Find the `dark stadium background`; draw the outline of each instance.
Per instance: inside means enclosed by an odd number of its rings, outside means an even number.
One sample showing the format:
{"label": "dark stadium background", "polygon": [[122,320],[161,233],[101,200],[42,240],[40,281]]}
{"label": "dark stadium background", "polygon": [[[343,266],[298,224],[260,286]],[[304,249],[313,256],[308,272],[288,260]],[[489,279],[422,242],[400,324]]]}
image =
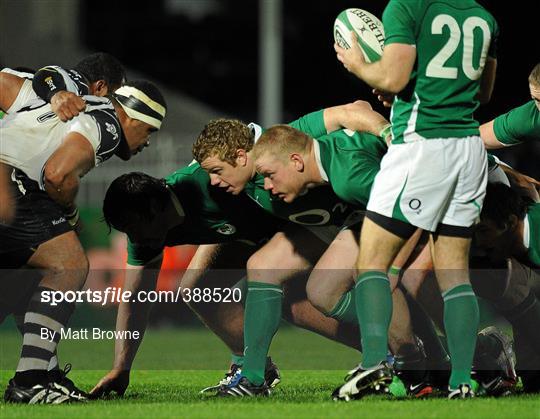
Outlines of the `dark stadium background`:
{"label": "dark stadium background", "polygon": [[[210,0],[184,1],[156,0],[140,3],[129,3],[122,1],[95,0],[82,3],[81,25],[84,42],[93,49],[107,50],[117,56],[127,65],[157,78],[166,85],[180,90],[212,105],[217,109],[244,120],[257,120],[258,76],[258,0]],[[381,17],[387,1],[360,0],[328,1],[287,0],[282,2],[283,67],[284,73],[283,111],[284,121],[291,120],[312,110],[360,98],[374,101],[369,89],[361,82],[347,73],[336,59],[333,49],[332,27],[335,17],[342,10],[349,7],[363,8]],[[487,1],[478,1],[494,14],[501,29],[498,47],[498,72],[495,90],[490,104],[479,109],[477,116],[480,121],[485,121],[529,100],[527,76],[540,57],[538,43],[537,14],[519,2],[513,3]],[[540,177],[540,145],[519,147],[507,152],[498,152],[505,160],[531,175]],[[170,11],[172,3],[206,3],[206,13],[190,17],[186,7]],[[107,10],[108,20],[94,10]]]}

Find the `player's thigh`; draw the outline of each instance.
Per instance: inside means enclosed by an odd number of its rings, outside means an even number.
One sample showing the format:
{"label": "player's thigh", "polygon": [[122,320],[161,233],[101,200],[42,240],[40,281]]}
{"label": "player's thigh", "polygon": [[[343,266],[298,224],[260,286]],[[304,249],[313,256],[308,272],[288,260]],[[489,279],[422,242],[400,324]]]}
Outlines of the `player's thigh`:
{"label": "player's thigh", "polygon": [[81,244],[75,232],[71,231],[54,238],[40,245],[29,260],[27,265],[44,270],[44,278],[39,285],[61,291],[74,290],[80,289],[84,285],[89,269],[89,263]]}
{"label": "player's thigh", "polygon": [[309,269],[313,266],[325,249],[327,245],[307,229],[300,226],[291,226],[285,231],[276,233],[269,241],[250,257],[247,263],[248,276],[248,280],[276,284],[280,284],[292,278],[300,272]]}
{"label": "player's thigh", "polygon": [[372,220],[366,217],[363,223],[360,235],[360,246],[356,266],[359,271],[376,270],[387,272],[392,262],[405,242],[405,239],[389,231]]}
{"label": "player's thigh", "polygon": [[420,249],[412,255],[407,264],[406,269],[402,272],[400,281],[410,295],[415,299],[427,275],[433,271],[433,264],[430,247],[428,243],[424,243]]}
{"label": "player's thigh", "polygon": [[[9,269],[20,267],[27,263],[37,249],[41,248],[42,254],[47,247],[47,253],[58,260],[58,253],[65,252],[62,246],[62,239],[54,241],[58,244],[58,251],[49,248],[48,243],[65,234],[72,231],[65,217],[63,209],[48,196],[46,192],[41,190],[36,182],[32,180],[22,171],[9,167],[10,175],[10,185],[15,201],[16,211],[14,219],[8,225],[0,224],[0,267]],[[81,247],[77,240],[73,248],[74,258],[79,256]],[[60,258],[60,262],[67,259],[65,255]],[[50,262],[55,264],[55,259]]]}
{"label": "player's thigh", "polygon": [[442,292],[461,284],[469,283],[469,252],[471,239],[462,237],[445,236],[440,234],[436,235],[432,234],[430,238],[430,245],[436,277]]}
{"label": "player's thigh", "polygon": [[358,250],[357,233],[349,229],[346,229],[339,233],[319,260],[312,271],[308,281],[306,289],[309,300],[318,308],[328,311],[332,309],[340,298],[345,293],[353,286],[354,282],[355,270],[354,266],[358,255]]}

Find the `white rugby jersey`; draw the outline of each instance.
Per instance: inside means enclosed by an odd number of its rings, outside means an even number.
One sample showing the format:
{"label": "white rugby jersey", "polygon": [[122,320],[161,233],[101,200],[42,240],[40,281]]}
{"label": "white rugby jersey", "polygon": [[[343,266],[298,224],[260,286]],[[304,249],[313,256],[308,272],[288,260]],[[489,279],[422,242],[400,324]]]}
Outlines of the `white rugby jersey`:
{"label": "white rugby jersey", "polygon": [[86,138],[94,149],[96,166],[111,157],[120,143],[123,134],[113,106],[109,99],[95,96],[83,96],[86,103],[86,110],[70,121],[64,123],[51,111],[51,105],[38,98],[32,100],[16,112],[8,115],[0,121],[0,161],[21,170],[30,178],[39,183],[40,187],[44,190],[43,175],[44,167],[49,158],[62,143],[67,135],[72,132],[78,132]]}
{"label": "white rugby jersey", "polygon": [[[16,112],[30,101],[38,98],[38,96],[32,88],[32,81],[34,76],[32,73],[20,72],[9,68],[5,68],[0,71],[15,75],[21,78],[25,79],[17,96],[10,108],[6,110],[6,114]],[[66,70],[58,66],[47,66],[46,68],[50,68],[56,70],[57,73],[61,75],[65,83],[67,91],[75,93],[79,96],[88,95],[89,93],[89,87],[84,77],[80,73],[75,70]]]}

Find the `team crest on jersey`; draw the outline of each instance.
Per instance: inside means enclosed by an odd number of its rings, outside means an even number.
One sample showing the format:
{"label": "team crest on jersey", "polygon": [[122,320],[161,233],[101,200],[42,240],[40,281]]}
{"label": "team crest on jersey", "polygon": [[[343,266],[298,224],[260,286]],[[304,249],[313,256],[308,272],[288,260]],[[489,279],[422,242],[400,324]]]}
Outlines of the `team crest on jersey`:
{"label": "team crest on jersey", "polygon": [[225,224],[224,224],[217,229],[217,232],[224,235],[231,235],[235,233],[236,233],[236,227],[233,225],[227,223]]}
{"label": "team crest on jersey", "polygon": [[118,133],[116,128],[113,124],[106,122],[105,121],[106,129],[112,136],[115,141],[118,137]]}

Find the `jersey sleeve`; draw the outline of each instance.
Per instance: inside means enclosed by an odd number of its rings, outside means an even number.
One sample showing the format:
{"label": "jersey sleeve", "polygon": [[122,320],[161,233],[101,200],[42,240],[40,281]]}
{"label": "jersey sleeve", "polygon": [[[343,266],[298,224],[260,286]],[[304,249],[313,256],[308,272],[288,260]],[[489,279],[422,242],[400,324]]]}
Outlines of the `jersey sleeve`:
{"label": "jersey sleeve", "polygon": [[16,112],[21,109],[29,102],[33,100],[39,98],[35,92],[32,87],[32,81],[29,79],[25,79],[22,85],[16,98],[10,107],[6,111],[7,115],[8,114]]}
{"label": "jersey sleeve", "polygon": [[527,103],[508,112],[496,118],[493,125],[494,132],[497,140],[506,145],[512,145],[517,144],[527,139],[540,139],[540,112],[536,106],[535,102],[532,100]]}
{"label": "jersey sleeve", "polygon": [[6,67],[7,68],[3,68],[0,72],[2,72],[14,75],[25,79],[32,80],[34,76],[34,74],[27,72],[20,71],[14,70],[10,68]]}
{"label": "jersey sleeve", "polygon": [[67,133],[72,132],[77,132],[86,138],[93,147],[95,155],[95,166],[99,165],[113,156],[121,140],[121,132],[118,120],[111,116],[108,112],[94,111],[89,113],[83,113],[67,123],[68,125]]}
{"label": "jersey sleeve", "polygon": [[413,7],[412,2],[406,2],[399,0],[391,0],[383,12],[383,19],[382,19],[385,32],[385,45],[396,43],[412,45],[416,45],[416,23],[414,18],[415,14],[411,8]]}
{"label": "jersey sleeve", "polygon": [[81,96],[89,93],[88,88],[83,76],[75,70],[66,70],[58,66],[46,66],[36,72],[33,79],[32,85],[37,95],[47,102],[50,102],[52,96],[58,92],[63,90],[71,92]]}
{"label": "jersey sleeve", "polygon": [[145,265],[163,253],[163,248],[153,248],[141,245],[136,244],[132,242],[128,239],[127,244],[127,264],[134,266],[143,266]]}
{"label": "jersey sleeve", "polygon": [[327,130],[324,121],[324,110],[319,110],[305,115],[300,118],[289,123],[288,125],[305,133],[314,138],[318,138],[319,137],[327,134]]}
{"label": "jersey sleeve", "polygon": [[86,114],[81,114],[67,123],[68,127],[67,126],[66,134],[73,132],[76,132],[80,134],[85,137],[87,141],[91,144],[93,149],[95,153],[100,143],[99,130],[95,120],[90,116]]}

